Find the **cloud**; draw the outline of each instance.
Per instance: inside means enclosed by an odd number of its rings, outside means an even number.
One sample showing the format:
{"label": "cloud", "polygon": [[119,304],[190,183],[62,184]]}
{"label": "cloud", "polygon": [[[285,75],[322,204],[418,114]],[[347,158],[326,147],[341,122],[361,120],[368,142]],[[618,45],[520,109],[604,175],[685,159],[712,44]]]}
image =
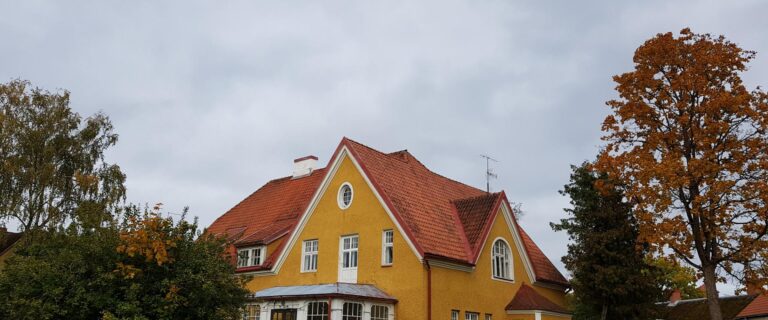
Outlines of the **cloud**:
{"label": "cloud", "polygon": [[745,77],[750,87],[768,82],[768,38],[764,37],[766,4],[758,1],[724,2],[572,2],[446,1],[327,2],[171,1],[161,3],[22,1],[0,3],[0,33],[4,42],[0,55],[0,80],[20,77],[46,88],[71,89],[74,108],[85,115],[101,110],[111,116],[121,140],[108,156],[127,172],[130,201],[162,202],[175,212],[188,205],[204,226],[270,179],[290,174],[293,158],[315,153],[325,162],[343,135],[386,151],[408,148],[434,171],[479,187],[484,187],[484,163],[479,154],[489,154],[501,161],[493,165],[499,176],[492,188],[506,190],[512,201],[522,202],[527,214],[522,223],[561,271],[567,235],[551,232],[547,223],[563,217],[567,200],[556,193],[568,181],[569,165],[593,158],[600,144],[600,124],[607,111],[604,102],[614,96],[611,76],[630,70],[633,50],[652,35],[689,26],[695,31],[720,34],[760,54]]}

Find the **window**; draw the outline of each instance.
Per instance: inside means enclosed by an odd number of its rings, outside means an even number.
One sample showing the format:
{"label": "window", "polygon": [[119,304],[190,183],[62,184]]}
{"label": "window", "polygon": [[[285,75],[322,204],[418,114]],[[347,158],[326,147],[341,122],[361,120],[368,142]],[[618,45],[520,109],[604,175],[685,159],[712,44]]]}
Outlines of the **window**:
{"label": "window", "polygon": [[328,302],[309,302],[307,308],[307,320],[328,320]]}
{"label": "window", "polygon": [[345,302],[343,305],[342,316],[342,320],[362,320],[362,304],[358,303]]}
{"label": "window", "polygon": [[259,320],[260,318],[260,305],[246,305],[243,309],[242,320]]}
{"label": "window", "polygon": [[238,249],[237,251],[238,257],[238,261],[237,266],[242,267],[257,266],[262,264],[265,259],[266,253],[266,247],[260,246],[262,247],[257,247]]}
{"label": "window", "polygon": [[388,320],[388,307],[386,306],[376,305],[372,305],[371,308],[371,320]]}
{"label": "window", "polygon": [[485,320],[492,320],[492,315],[490,314],[485,314]]}
{"label": "window", "polygon": [[343,183],[339,190],[338,199],[338,204],[341,209],[346,209],[350,206],[353,199],[353,191],[351,185],[351,184],[344,182],[346,183]]}
{"label": "window", "polygon": [[358,236],[351,236],[349,237],[344,237],[342,247],[342,268],[357,268],[358,264]]}
{"label": "window", "polygon": [[511,280],[510,255],[510,251],[509,247],[505,241],[501,239],[497,239],[494,243],[493,247],[492,258],[493,277],[501,279]]}
{"label": "window", "polygon": [[302,271],[306,272],[317,271],[318,259],[318,240],[308,240],[303,242],[303,250]]}
{"label": "window", "polygon": [[479,315],[478,313],[470,312],[465,312],[465,320],[479,320]]}
{"label": "window", "polygon": [[451,320],[459,320],[459,311],[457,310],[452,310],[451,313]]}
{"label": "window", "polygon": [[392,265],[393,261],[393,239],[394,235],[393,230],[384,230],[382,237],[382,265]]}

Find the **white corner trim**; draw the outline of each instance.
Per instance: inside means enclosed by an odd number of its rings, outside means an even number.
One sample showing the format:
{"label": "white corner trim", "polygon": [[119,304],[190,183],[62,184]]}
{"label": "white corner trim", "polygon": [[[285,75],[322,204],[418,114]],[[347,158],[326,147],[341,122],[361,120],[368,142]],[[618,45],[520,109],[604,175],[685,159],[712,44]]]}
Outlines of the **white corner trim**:
{"label": "white corner trim", "polygon": [[[263,275],[274,275],[278,274],[288,255],[295,245],[300,235],[316,208],[320,200],[327,190],[328,186],[338,170],[344,158],[348,156],[359,172],[382,206],[420,262],[424,259],[419,253],[412,241],[402,227],[386,204],[383,199],[361,167],[358,162],[352,155],[346,145],[342,147],[338,154],[330,165],[330,169],[311,199],[309,204],[289,238],[286,244],[272,269],[269,273]],[[255,273],[242,273],[256,275]]]}

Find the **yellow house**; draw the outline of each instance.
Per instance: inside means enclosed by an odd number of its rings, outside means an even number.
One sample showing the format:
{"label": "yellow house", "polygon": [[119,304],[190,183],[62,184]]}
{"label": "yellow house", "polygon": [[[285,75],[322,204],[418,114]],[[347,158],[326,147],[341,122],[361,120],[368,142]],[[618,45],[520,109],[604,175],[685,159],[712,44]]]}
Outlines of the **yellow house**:
{"label": "yellow house", "polygon": [[429,170],[406,150],[389,153],[383,153],[344,137],[325,168],[316,168],[317,157],[311,156],[294,160],[294,175],[270,181],[220,217],[209,227],[208,232],[225,236],[232,241],[238,274],[252,276],[247,288],[253,293],[243,315],[243,320],[411,320],[476,320],[571,319],[564,302],[569,283],[517,223],[504,192],[489,193],[442,176]]}

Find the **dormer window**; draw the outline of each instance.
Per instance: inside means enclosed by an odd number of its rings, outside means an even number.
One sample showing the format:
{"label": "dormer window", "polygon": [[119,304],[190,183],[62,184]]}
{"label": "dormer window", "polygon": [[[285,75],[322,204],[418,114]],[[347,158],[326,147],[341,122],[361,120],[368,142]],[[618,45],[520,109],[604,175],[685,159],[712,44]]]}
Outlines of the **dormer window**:
{"label": "dormer window", "polygon": [[264,246],[241,248],[237,250],[238,260],[237,264],[238,268],[243,267],[257,266],[262,265],[265,260],[266,256],[266,247]]}

